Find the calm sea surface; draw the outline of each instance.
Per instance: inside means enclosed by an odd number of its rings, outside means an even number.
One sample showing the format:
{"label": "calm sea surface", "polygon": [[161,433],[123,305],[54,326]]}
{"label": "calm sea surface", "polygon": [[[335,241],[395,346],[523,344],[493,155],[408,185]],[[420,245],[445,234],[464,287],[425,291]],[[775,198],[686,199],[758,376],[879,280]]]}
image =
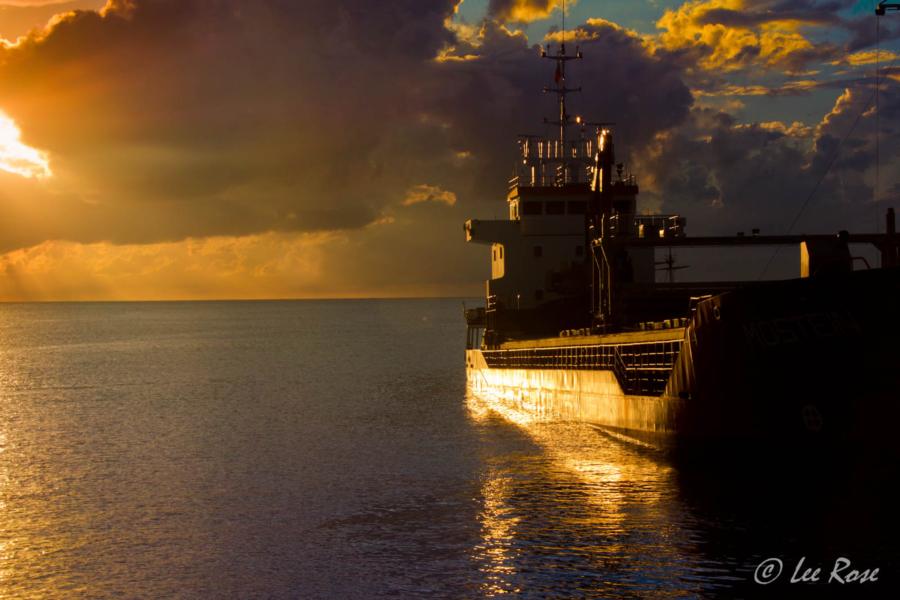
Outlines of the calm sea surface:
{"label": "calm sea surface", "polygon": [[[460,300],[0,305],[0,598],[28,597],[259,598],[477,598],[512,593],[520,597],[730,597],[765,590],[752,582],[757,564],[770,557],[783,559],[786,579],[800,558],[828,574],[836,558],[847,557],[860,569],[879,567],[882,587],[898,577],[896,473],[889,470],[865,474],[843,466],[811,474],[805,464],[788,465],[800,486],[767,477],[768,465],[745,466],[728,476],[710,475],[619,442],[583,425],[521,423],[466,395],[463,349],[465,334]],[[842,593],[859,595],[839,585],[796,584],[790,592]]]}

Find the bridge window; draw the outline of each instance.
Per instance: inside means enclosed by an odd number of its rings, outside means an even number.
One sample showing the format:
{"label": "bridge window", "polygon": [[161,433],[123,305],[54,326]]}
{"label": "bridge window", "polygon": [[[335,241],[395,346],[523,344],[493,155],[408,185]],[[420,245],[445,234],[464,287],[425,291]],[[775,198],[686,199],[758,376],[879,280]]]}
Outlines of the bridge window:
{"label": "bridge window", "polygon": [[535,259],[536,258],[540,258],[543,254],[543,250],[542,246],[534,246],[533,250]]}
{"label": "bridge window", "polygon": [[546,204],[546,214],[551,215],[560,215],[565,214],[565,202],[561,201],[547,201]]}
{"label": "bridge window", "polygon": [[586,210],[586,201],[568,201],[568,214],[585,214]]}
{"label": "bridge window", "polygon": [[522,215],[539,215],[543,214],[542,205],[541,201],[527,201],[522,204]]}

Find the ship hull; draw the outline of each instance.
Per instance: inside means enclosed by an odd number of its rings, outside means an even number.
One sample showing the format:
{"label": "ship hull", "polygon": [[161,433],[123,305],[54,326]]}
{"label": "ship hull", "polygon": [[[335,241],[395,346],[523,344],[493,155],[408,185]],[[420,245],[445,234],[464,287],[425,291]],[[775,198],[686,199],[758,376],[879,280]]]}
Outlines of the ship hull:
{"label": "ship hull", "polygon": [[[619,368],[619,348],[631,348],[600,337],[591,340],[594,348],[611,346],[617,360],[590,364],[568,358],[549,369],[545,355],[535,367],[515,358],[514,352],[534,357],[520,341],[502,362],[508,368],[496,368],[503,350],[467,350],[468,383],[472,392],[529,418],[586,422],[665,447],[738,443],[749,447],[794,445],[841,448],[875,447],[896,450],[893,440],[900,416],[900,270],[881,269],[818,280],[801,279],[750,287],[715,296],[701,303],[681,333],[677,354],[666,374],[665,389],[653,394],[637,393],[629,378],[634,361]],[[571,343],[557,352],[568,357],[591,354]],[[539,349],[541,340],[531,342]]]}
{"label": "ship hull", "polygon": [[671,446],[678,431],[678,418],[683,408],[683,399],[664,396],[632,395],[625,394],[613,370],[599,369],[556,369],[518,368],[502,369],[489,367],[482,350],[466,350],[468,388],[475,396],[489,401],[493,406],[517,419],[533,421],[571,421],[587,423],[629,436],[635,441],[663,448]]}

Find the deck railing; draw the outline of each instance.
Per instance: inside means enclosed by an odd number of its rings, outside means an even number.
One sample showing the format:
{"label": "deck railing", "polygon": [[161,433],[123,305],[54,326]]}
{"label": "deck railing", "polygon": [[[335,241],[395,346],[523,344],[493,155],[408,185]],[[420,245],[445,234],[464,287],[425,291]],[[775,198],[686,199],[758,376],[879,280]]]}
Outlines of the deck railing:
{"label": "deck railing", "polygon": [[483,354],[489,367],[500,369],[561,369],[584,370],[612,370],[626,393],[636,395],[659,395],[663,392],[682,345],[682,340],[612,345],[575,345],[520,349],[484,350]]}

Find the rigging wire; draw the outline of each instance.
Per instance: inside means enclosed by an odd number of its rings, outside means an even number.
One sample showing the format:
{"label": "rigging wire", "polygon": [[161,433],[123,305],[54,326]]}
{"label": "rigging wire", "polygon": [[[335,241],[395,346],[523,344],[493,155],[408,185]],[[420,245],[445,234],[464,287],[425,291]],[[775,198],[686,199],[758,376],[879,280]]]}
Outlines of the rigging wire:
{"label": "rigging wire", "polygon": [[875,68],[875,88],[874,92],[875,96],[875,177],[873,193],[873,202],[875,214],[876,234],[879,228],[878,211],[877,204],[879,200],[880,164],[880,115],[879,104],[880,82],[880,18],[876,15],[875,19],[876,23],[876,45]]}

